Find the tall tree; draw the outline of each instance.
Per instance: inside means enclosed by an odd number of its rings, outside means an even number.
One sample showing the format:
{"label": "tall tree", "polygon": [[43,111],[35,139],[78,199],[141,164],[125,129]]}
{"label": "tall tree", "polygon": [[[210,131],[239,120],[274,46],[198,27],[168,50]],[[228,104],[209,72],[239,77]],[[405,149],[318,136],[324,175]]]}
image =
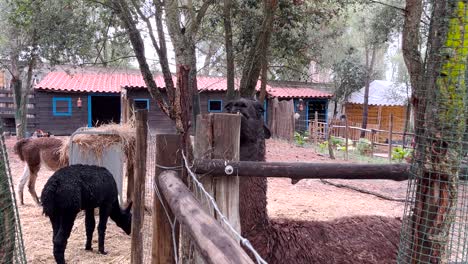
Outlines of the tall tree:
{"label": "tall tree", "polygon": [[[368,114],[369,104],[368,106],[370,84],[374,78],[376,61],[379,51],[383,50],[388,44],[393,33],[397,31],[401,28],[401,20],[402,14],[401,10],[392,6],[378,5],[380,6],[373,5],[372,7],[374,14],[369,19],[366,14],[362,17],[359,24],[365,35],[364,38],[364,48],[365,64],[366,68],[364,98],[362,121],[362,128],[366,130],[368,121]],[[361,131],[361,137],[365,137],[365,131]]]}
{"label": "tall tree", "polygon": [[[467,66],[468,53],[465,47],[468,42],[468,14],[466,10],[466,1],[434,1],[427,5],[421,0],[407,0],[403,36],[403,50],[405,62],[409,70],[412,89],[412,101],[415,117],[416,143],[412,171],[415,175],[415,200],[411,210],[412,214],[407,218],[407,230],[402,231],[409,233],[411,244],[402,260],[411,263],[445,263],[448,259],[448,241],[452,223],[456,213],[458,190],[458,175],[460,167],[460,158],[463,154],[463,137],[466,130],[466,101],[467,95],[465,70]],[[426,11],[430,11],[428,32],[422,30],[422,18]],[[425,43],[426,55],[422,56],[420,43]],[[429,34],[423,36],[421,32]]]}
{"label": "tall tree", "polygon": [[[200,2],[188,1],[154,1],[150,3],[137,1],[113,0],[108,0],[109,7],[118,14],[123,26],[127,31],[145,82],[151,94],[157,101],[163,112],[175,121],[178,132],[186,136],[190,125],[190,112],[194,118],[199,112],[199,101],[196,77],[196,44],[198,40],[198,31],[205,15],[212,4],[212,0],[208,0]],[[144,23],[153,48],[157,53],[164,78],[169,101],[167,102],[157,88],[145,55],[145,46],[136,18],[141,19]],[[176,72],[178,83],[174,85],[168,59],[165,32],[166,27],[175,51]],[[153,29],[152,18],[157,29]],[[196,124],[192,118],[192,127]]]}
{"label": "tall tree", "polygon": [[[110,16],[103,10],[94,10],[95,5],[86,5],[81,1],[63,0],[47,0],[43,1],[25,0],[4,1],[0,2],[3,11],[1,15],[1,33],[0,50],[1,66],[7,69],[11,75],[11,86],[14,94],[15,112],[15,120],[18,138],[24,137],[27,129],[27,114],[28,96],[31,90],[34,72],[38,64],[42,62],[53,64],[65,63],[80,64],[92,63],[97,62],[95,58],[99,55],[101,63],[107,60],[112,61],[117,57],[131,50],[125,49],[125,41],[120,40],[111,34],[118,35],[118,30],[113,30],[113,33],[107,32],[106,37],[100,40],[96,37],[105,35],[96,23],[105,21],[100,18],[95,20],[96,16]],[[99,47],[110,42],[105,51],[114,51],[106,54]],[[115,52],[114,47],[118,42],[123,53]],[[108,20],[107,28],[112,28],[113,24]]]}
{"label": "tall tree", "polygon": [[332,68],[333,72],[334,95],[333,100],[335,106],[333,116],[336,116],[338,109],[338,103],[346,101],[350,95],[354,92],[359,90],[365,85],[367,69],[366,69],[365,65],[362,65],[359,59],[355,53],[354,54],[354,49],[351,49],[345,58],[335,63]]}

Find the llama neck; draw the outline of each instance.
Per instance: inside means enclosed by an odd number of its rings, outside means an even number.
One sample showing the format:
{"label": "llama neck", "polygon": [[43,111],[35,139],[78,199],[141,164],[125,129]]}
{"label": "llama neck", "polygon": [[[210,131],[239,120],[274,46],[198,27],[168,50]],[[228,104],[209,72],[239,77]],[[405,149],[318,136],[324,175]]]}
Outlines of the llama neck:
{"label": "llama neck", "polygon": [[117,200],[112,204],[112,208],[111,212],[110,217],[117,225],[121,224],[123,220],[124,213],[121,209],[118,200]]}
{"label": "llama neck", "polygon": [[[254,229],[263,228],[268,224],[267,201],[267,178],[247,177],[241,178],[239,187],[240,191],[240,212],[242,233],[248,237],[249,232]],[[241,161],[265,161],[265,140],[257,140],[256,144],[240,144],[240,157]]]}

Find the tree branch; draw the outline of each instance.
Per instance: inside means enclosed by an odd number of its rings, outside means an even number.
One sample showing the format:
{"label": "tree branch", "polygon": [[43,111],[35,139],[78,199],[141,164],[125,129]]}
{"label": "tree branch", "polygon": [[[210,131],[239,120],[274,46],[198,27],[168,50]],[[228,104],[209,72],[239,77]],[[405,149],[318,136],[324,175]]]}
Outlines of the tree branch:
{"label": "tree branch", "polygon": [[169,99],[172,101],[174,100],[175,90],[174,81],[173,83],[172,74],[169,67],[169,60],[168,60],[166,43],[165,34],[163,29],[162,16],[162,11],[163,7],[161,2],[158,0],[153,1],[156,9],[155,18],[156,25],[159,41],[160,52],[158,54],[160,64],[166,86],[167,91]]}
{"label": "tree branch", "polygon": [[393,8],[400,11],[405,12],[407,11],[404,8],[396,6],[386,3],[375,0],[367,0],[371,3],[373,3],[383,5],[388,7]]}
{"label": "tree branch", "polygon": [[194,37],[197,33],[202,20],[211,4],[215,1],[212,0],[205,0],[202,5],[196,16],[195,21],[192,20],[192,22],[190,25],[188,35]]}
{"label": "tree branch", "polygon": [[155,98],[160,108],[165,114],[171,118],[173,118],[172,109],[168,105],[166,101],[158,89],[148,64],[146,60],[144,48],[144,43],[140,33],[136,26],[136,23],[133,19],[131,15],[130,9],[125,0],[116,0],[111,2],[112,3],[117,15],[122,19],[123,25],[126,29],[128,33],[131,42],[144,80],[152,97]]}

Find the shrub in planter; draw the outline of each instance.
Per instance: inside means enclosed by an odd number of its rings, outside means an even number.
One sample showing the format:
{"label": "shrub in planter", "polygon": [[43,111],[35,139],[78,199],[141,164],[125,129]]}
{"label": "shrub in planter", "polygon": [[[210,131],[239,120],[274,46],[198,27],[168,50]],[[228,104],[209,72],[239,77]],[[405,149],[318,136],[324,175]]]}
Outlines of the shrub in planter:
{"label": "shrub in planter", "polygon": [[372,151],[372,147],[371,143],[368,139],[362,138],[360,138],[357,143],[357,148],[358,152],[362,155],[369,155]]}

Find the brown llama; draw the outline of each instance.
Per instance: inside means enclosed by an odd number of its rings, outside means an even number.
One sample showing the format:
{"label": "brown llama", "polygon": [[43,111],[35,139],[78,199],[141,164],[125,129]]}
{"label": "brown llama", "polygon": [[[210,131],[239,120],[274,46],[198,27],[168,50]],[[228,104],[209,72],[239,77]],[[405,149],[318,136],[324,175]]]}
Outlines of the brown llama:
{"label": "brown llama", "polygon": [[56,171],[63,167],[68,166],[68,155],[62,155],[61,153],[67,153],[67,151],[61,151],[64,146],[64,142],[58,138],[48,137],[42,137],[38,138],[28,138],[19,140],[14,147],[14,152],[18,155],[20,159],[26,163],[22,176],[18,185],[18,194],[21,205],[24,205],[23,193],[25,185],[29,178],[28,189],[35,202],[40,206],[40,202],[35,190],[35,185],[39,171],[42,166],[46,166],[49,170]]}
{"label": "brown llama", "polygon": [[[286,263],[291,264],[308,264],[312,263],[329,264],[341,263],[348,264],[356,263],[365,264],[377,263],[382,264],[395,263],[398,246],[401,220],[389,217],[373,216],[360,216],[346,217],[331,221],[301,221],[289,219],[269,219],[267,211],[267,178],[245,177],[240,179],[239,188],[239,201],[242,235],[249,240],[258,253],[269,263],[274,264]],[[226,104],[225,111],[229,113],[241,113],[240,150],[240,161],[265,161],[265,139],[270,137],[270,133],[263,121],[263,107],[256,101],[242,98]]]}

